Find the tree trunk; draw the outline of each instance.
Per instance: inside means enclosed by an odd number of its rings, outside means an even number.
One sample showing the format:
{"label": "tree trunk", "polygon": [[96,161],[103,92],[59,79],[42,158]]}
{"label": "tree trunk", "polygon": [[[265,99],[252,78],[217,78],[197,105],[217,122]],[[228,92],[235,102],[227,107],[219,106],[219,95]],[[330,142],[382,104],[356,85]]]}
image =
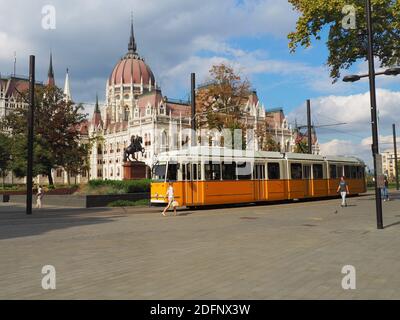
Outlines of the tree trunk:
{"label": "tree trunk", "polygon": [[51,169],[49,169],[47,174],[49,183],[49,186],[54,186],[54,184],[52,174]]}
{"label": "tree trunk", "polygon": [[67,182],[68,186],[71,184],[70,179],[70,171],[67,170],[66,173],[67,171]]}

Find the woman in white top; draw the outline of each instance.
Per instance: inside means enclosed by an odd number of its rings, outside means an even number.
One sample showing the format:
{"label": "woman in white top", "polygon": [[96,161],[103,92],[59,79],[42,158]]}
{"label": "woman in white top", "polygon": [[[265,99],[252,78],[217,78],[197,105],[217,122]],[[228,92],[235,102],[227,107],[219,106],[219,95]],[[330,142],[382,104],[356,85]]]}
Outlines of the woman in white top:
{"label": "woman in white top", "polygon": [[42,199],[44,194],[43,191],[42,187],[39,184],[38,188],[37,197],[37,201],[36,205],[38,209],[42,208]]}
{"label": "woman in white top", "polygon": [[171,204],[173,206],[174,214],[175,216],[176,214],[176,207],[174,204],[174,191],[173,184],[170,182],[168,187],[166,196],[168,199],[168,204],[165,208],[162,213],[163,216],[166,216],[166,211],[170,208]]}

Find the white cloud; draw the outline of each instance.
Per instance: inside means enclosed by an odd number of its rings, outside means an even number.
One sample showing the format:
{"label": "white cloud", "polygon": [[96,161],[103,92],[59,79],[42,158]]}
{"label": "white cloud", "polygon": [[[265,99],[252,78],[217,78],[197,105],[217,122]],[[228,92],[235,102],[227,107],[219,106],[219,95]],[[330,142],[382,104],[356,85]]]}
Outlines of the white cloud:
{"label": "white cloud", "polygon": [[[347,123],[347,125],[336,128],[350,135],[365,135],[370,134],[371,130],[370,96],[367,92],[362,94],[343,96],[332,95],[318,98],[312,100],[312,114],[316,125],[320,124],[335,123]],[[377,89],[377,104],[379,112],[379,127],[381,134],[391,130],[392,123],[400,123],[400,112],[398,112],[398,103],[400,100],[400,92],[383,89]],[[304,121],[306,112],[304,105],[290,113],[289,117],[293,120],[296,118],[301,121]]]}

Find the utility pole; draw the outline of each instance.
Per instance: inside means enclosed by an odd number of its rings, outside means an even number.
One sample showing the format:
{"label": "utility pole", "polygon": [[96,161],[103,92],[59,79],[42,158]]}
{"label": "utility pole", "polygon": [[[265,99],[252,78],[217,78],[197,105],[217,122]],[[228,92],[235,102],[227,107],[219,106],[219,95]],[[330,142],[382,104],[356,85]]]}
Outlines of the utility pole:
{"label": "utility pole", "polygon": [[307,100],[307,119],[308,137],[308,153],[310,154],[314,153],[312,151],[312,134],[311,130],[312,126],[311,121],[311,104],[310,100]]}
{"label": "utility pole", "polygon": [[195,86],[196,81],[195,78],[195,73],[191,73],[191,146],[193,147],[197,145],[197,140],[196,142],[197,137],[196,132],[196,105]]}
{"label": "utility pole", "polygon": [[397,147],[396,129],[396,125],[394,123],[393,126],[393,135],[394,151],[395,169],[396,185],[396,189],[399,190],[399,182],[398,165]]}
{"label": "utility pole", "polygon": [[35,103],[34,99],[35,95],[35,56],[31,55],[30,57],[29,70],[29,98],[28,121],[28,148],[27,171],[27,187],[26,210],[26,214],[32,214],[32,207],[33,179],[33,150],[34,128],[34,117]]}
{"label": "utility pole", "polygon": [[370,97],[371,107],[372,140],[373,139],[372,149],[374,165],[375,191],[376,205],[377,227],[379,229],[383,229],[382,202],[381,195],[381,191],[378,182],[377,162],[379,157],[378,131],[377,114],[376,94],[375,79],[374,57],[373,48],[373,33],[371,7],[371,0],[366,0],[366,15],[368,34],[368,53],[369,75]]}

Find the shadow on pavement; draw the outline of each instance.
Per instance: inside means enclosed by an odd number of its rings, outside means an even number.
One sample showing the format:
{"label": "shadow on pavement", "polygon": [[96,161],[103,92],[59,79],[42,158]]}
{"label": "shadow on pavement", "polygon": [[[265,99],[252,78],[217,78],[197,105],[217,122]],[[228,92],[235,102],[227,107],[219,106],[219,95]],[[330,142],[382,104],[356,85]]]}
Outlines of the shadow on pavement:
{"label": "shadow on pavement", "polygon": [[400,221],[393,223],[386,226],[384,226],[384,230],[385,229],[398,225],[400,225]]}
{"label": "shadow on pavement", "polygon": [[114,218],[125,217],[119,212],[114,212],[110,209],[104,208],[100,210],[73,208],[63,208],[57,209],[51,208],[39,210],[34,210],[32,215],[26,215],[24,207],[0,207],[0,240],[37,235],[45,233],[50,231],[64,229],[78,226],[89,225],[112,222]]}

